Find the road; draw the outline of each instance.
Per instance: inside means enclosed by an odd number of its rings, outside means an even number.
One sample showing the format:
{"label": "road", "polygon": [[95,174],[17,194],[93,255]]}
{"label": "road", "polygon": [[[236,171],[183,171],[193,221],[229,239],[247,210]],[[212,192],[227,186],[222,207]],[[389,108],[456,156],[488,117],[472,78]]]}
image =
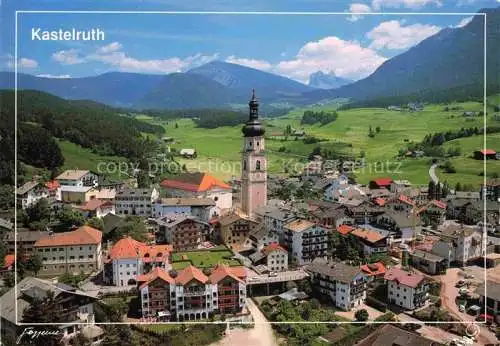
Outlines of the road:
{"label": "road", "polygon": [[[458,268],[448,268],[446,274],[440,276],[441,284],[441,303],[443,308],[458,319],[458,320],[466,322],[465,323],[474,321],[474,317],[463,312],[460,312],[456,303],[455,304],[455,299],[458,295],[458,290],[455,286],[458,281],[463,278],[459,274],[462,270]],[[480,328],[480,332],[478,336],[476,345],[498,344],[498,340],[495,335],[483,324],[477,324]]]}
{"label": "road", "polygon": [[446,344],[451,341],[460,338],[456,335],[448,332],[440,328],[423,324],[421,323],[423,322],[410,316],[405,313],[397,314],[397,319],[402,322],[409,323],[415,323],[421,325],[421,328],[417,329],[416,332],[424,337]]}
{"label": "road", "polygon": [[229,330],[225,337],[219,342],[211,345],[215,346],[277,346],[278,344],[274,335],[271,325],[262,313],[251,299],[247,299],[247,307],[254,319],[254,327],[249,329],[236,328]]}
{"label": "road", "polygon": [[440,181],[439,180],[435,172],[435,170],[437,166],[437,164],[432,164],[429,170],[429,173],[430,177],[435,184],[436,184]]}

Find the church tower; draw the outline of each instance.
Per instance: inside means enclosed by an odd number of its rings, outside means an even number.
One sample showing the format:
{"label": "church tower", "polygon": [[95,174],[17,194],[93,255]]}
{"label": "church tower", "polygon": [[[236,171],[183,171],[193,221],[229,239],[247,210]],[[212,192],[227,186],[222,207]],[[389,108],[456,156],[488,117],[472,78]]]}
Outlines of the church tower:
{"label": "church tower", "polygon": [[259,120],[258,111],[258,101],[255,95],[255,90],[253,90],[252,98],[249,102],[249,119],[242,129],[244,136],[242,155],[241,194],[241,209],[247,216],[252,216],[255,209],[260,206],[266,205],[267,201],[267,163],[265,155],[264,135],[265,131]]}

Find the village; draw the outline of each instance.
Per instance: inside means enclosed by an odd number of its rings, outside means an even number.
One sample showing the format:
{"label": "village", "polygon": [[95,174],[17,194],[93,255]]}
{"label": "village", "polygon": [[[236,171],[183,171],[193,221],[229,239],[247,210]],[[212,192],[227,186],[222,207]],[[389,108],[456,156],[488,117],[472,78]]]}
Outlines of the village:
{"label": "village", "polygon": [[[317,154],[300,175],[289,177],[268,176],[264,129],[259,119],[259,103],[254,92],[249,103],[249,120],[242,128],[241,178],[223,181],[206,172],[185,172],[167,177],[158,185],[139,189],[133,179],[113,184],[103,183],[99,174],[87,169],[68,170],[48,181],[33,179],[17,189],[17,207],[28,222],[17,221],[18,227],[3,218],[0,225],[5,232],[6,255],[1,273],[5,289],[1,301],[2,334],[14,336],[35,302],[51,293],[55,322],[64,322],[62,338],[67,345],[80,333],[91,339],[94,346],[103,341],[105,331],[96,324],[104,321],[140,323],[201,322],[229,322],[242,325],[256,322],[251,310],[256,306],[269,322],[275,322],[284,308],[297,314],[308,306],[319,313],[310,313],[302,320],[343,322],[392,321],[401,323],[403,327],[384,326],[384,332],[377,329],[365,337],[377,338],[384,333],[408,338],[420,344],[497,344],[500,320],[500,179],[489,179],[476,191],[454,191],[433,180],[426,186],[414,185],[408,180],[393,180],[389,174],[362,186],[349,178],[347,166],[327,167]],[[35,232],[32,223],[46,220],[39,214],[62,214],[56,222],[48,221]],[[326,344],[343,340],[334,330],[317,337]],[[16,267],[25,270],[17,285],[8,287]],[[301,193],[284,195],[283,187],[291,184]],[[185,149],[180,155],[191,157],[196,155],[194,149]],[[102,303],[115,313],[103,313]],[[469,332],[471,322],[478,332]]]}

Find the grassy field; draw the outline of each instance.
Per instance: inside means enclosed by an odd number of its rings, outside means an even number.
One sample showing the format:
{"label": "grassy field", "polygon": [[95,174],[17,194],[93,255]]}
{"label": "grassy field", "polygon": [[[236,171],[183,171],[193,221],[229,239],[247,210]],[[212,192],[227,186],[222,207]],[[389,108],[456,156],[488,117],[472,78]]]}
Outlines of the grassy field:
{"label": "grassy field", "polygon": [[199,268],[209,268],[213,267],[219,263],[223,263],[232,266],[238,266],[242,264],[238,260],[230,259],[233,255],[231,251],[224,247],[219,247],[212,250],[201,250],[193,251],[177,252],[172,254],[172,267],[176,270],[180,270],[191,264]]}
{"label": "grassy field", "polygon": [[[265,120],[267,135],[282,131],[289,125],[296,129],[303,129],[306,133],[326,141],[314,144],[306,144],[301,140],[285,140],[267,139],[266,144],[269,172],[275,174],[286,173],[285,166],[299,171],[307,161],[307,157],[316,146],[320,145],[333,151],[355,157],[364,152],[367,165],[356,172],[357,180],[363,184],[376,177],[389,176],[395,179],[407,179],[416,184],[427,184],[429,180],[428,171],[430,164],[430,158],[410,159],[396,159],[398,151],[411,141],[421,141],[427,134],[455,129],[483,126],[483,117],[466,118],[461,115],[465,111],[483,111],[483,105],[478,102],[464,102],[458,104],[462,109],[453,111],[444,111],[445,105],[427,105],[423,112],[399,112],[376,108],[368,108],[340,111],[337,121],[324,126],[300,124],[301,117],[305,109],[297,109],[290,112],[287,116]],[[223,179],[228,179],[240,175],[240,153],[242,145],[241,125],[232,127],[222,127],[215,129],[199,129],[190,118],[168,121],[160,121],[141,115],[140,120],[161,124],[166,129],[166,136],[173,137],[177,142],[170,146],[177,150],[184,148],[195,148],[198,153],[197,159],[178,159],[190,170],[207,171]],[[465,157],[471,152],[482,147],[482,142],[468,138],[456,140],[460,143],[464,141],[462,151],[464,156],[451,159],[459,172],[442,178],[454,182],[462,179],[478,187],[482,180],[476,165],[480,162],[472,162]],[[378,126],[381,130],[372,138],[368,136],[370,125],[375,130]],[[492,146],[498,137],[491,135]],[[488,122],[500,124],[489,116]],[[497,165],[492,165],[492,170],[498,169]],[[329,109],[324,106],[316,109]],[[438,175],[445,175],[439,171]]]}
{"label": "grassy field", "polygon": [[127,159],[116,156],[102,156],[94,153],[90,150],[68,141],[58,140],[58,143],[64,157],[64,164],[61,168],[61,170],[72,169],[85,169],[94,171],[98,173],[102,173],[113,179],[123,179],[127,177],[119,174],[118,166],[120,163],[125,164]]}

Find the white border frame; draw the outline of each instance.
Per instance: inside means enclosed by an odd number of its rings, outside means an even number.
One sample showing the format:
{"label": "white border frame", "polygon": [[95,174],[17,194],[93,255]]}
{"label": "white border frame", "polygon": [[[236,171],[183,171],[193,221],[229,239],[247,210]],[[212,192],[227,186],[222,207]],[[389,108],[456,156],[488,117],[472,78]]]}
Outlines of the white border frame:
{"label": "white border frame", "polygon": [[[149,14],[202,15],[212,14],[229,15],[317,15],[321,16],[338,15],[346,16],[351,15],[367,16],[374,15],[403,16],[408,15],[465,16],[484,16],[484,52],[483,73],[484,77],[483,96],[483,133],[484,137],[482,149],[486,149],[486,136],[487,116],[486,112],[487,98],[487,79],[486,75],[487,65],[487,13],[481,12],[470,13],[450,12],[441,13],[437,12],[372,12],[368,13],[350,12],[295,12],[279,11],[275,12],[257,11],[163,11],[92,11],[42,10],[15,10],[15,60],[14,67],[15,81],[14,85],[15,97],[14,107],[15,115],[15,139],[14,143],[15,153],[14,161],[15,183],[15,219],[14,223],[15,235],[15,255],[17,259],[17,139],[18,123],[17,119],[18,105],[18,21],[18,14],[25,13],[56,14]],[[488,321],[464,321],[426,321],[412,322],[390,321],[368,321],[364,322],[352,321],[317,321],[277,322],[269,321],[263,324],[364,324],[404,324],[411,323],[423,325],[428,324],[468,324],[478,328],[477,324],[484,324]],[[125,325],[178,324],[227,324],[231,322],[225,321],[204,322],[188,321],[178,322],[108,322],[94,323],[98,325]],[[52,325],[57,326],[64,325],[64,323],[24,323],[18,321],[17,287],[15,285],[15,305],[16,325],[20,326],[43,325]],[[486,199],[483,198],[484,215],[483,236],[487,238],[487,222]],[[487,279],[486,256],[484,262],[484,277],[485,289],[484,296],[487,297]],[[487,178],[486,171],[486,158],[483,158],[483,184],[486,185]],[[17,286],[17,261],[15,261],[15,281]],[[249,324],[249,322],[232,322],[237,324]],[[74,323],[74,325],[86,325],[89,323]],[[486,255],[486,241],[483,250]],[[485,298],[484,309],[487,306]]]}

